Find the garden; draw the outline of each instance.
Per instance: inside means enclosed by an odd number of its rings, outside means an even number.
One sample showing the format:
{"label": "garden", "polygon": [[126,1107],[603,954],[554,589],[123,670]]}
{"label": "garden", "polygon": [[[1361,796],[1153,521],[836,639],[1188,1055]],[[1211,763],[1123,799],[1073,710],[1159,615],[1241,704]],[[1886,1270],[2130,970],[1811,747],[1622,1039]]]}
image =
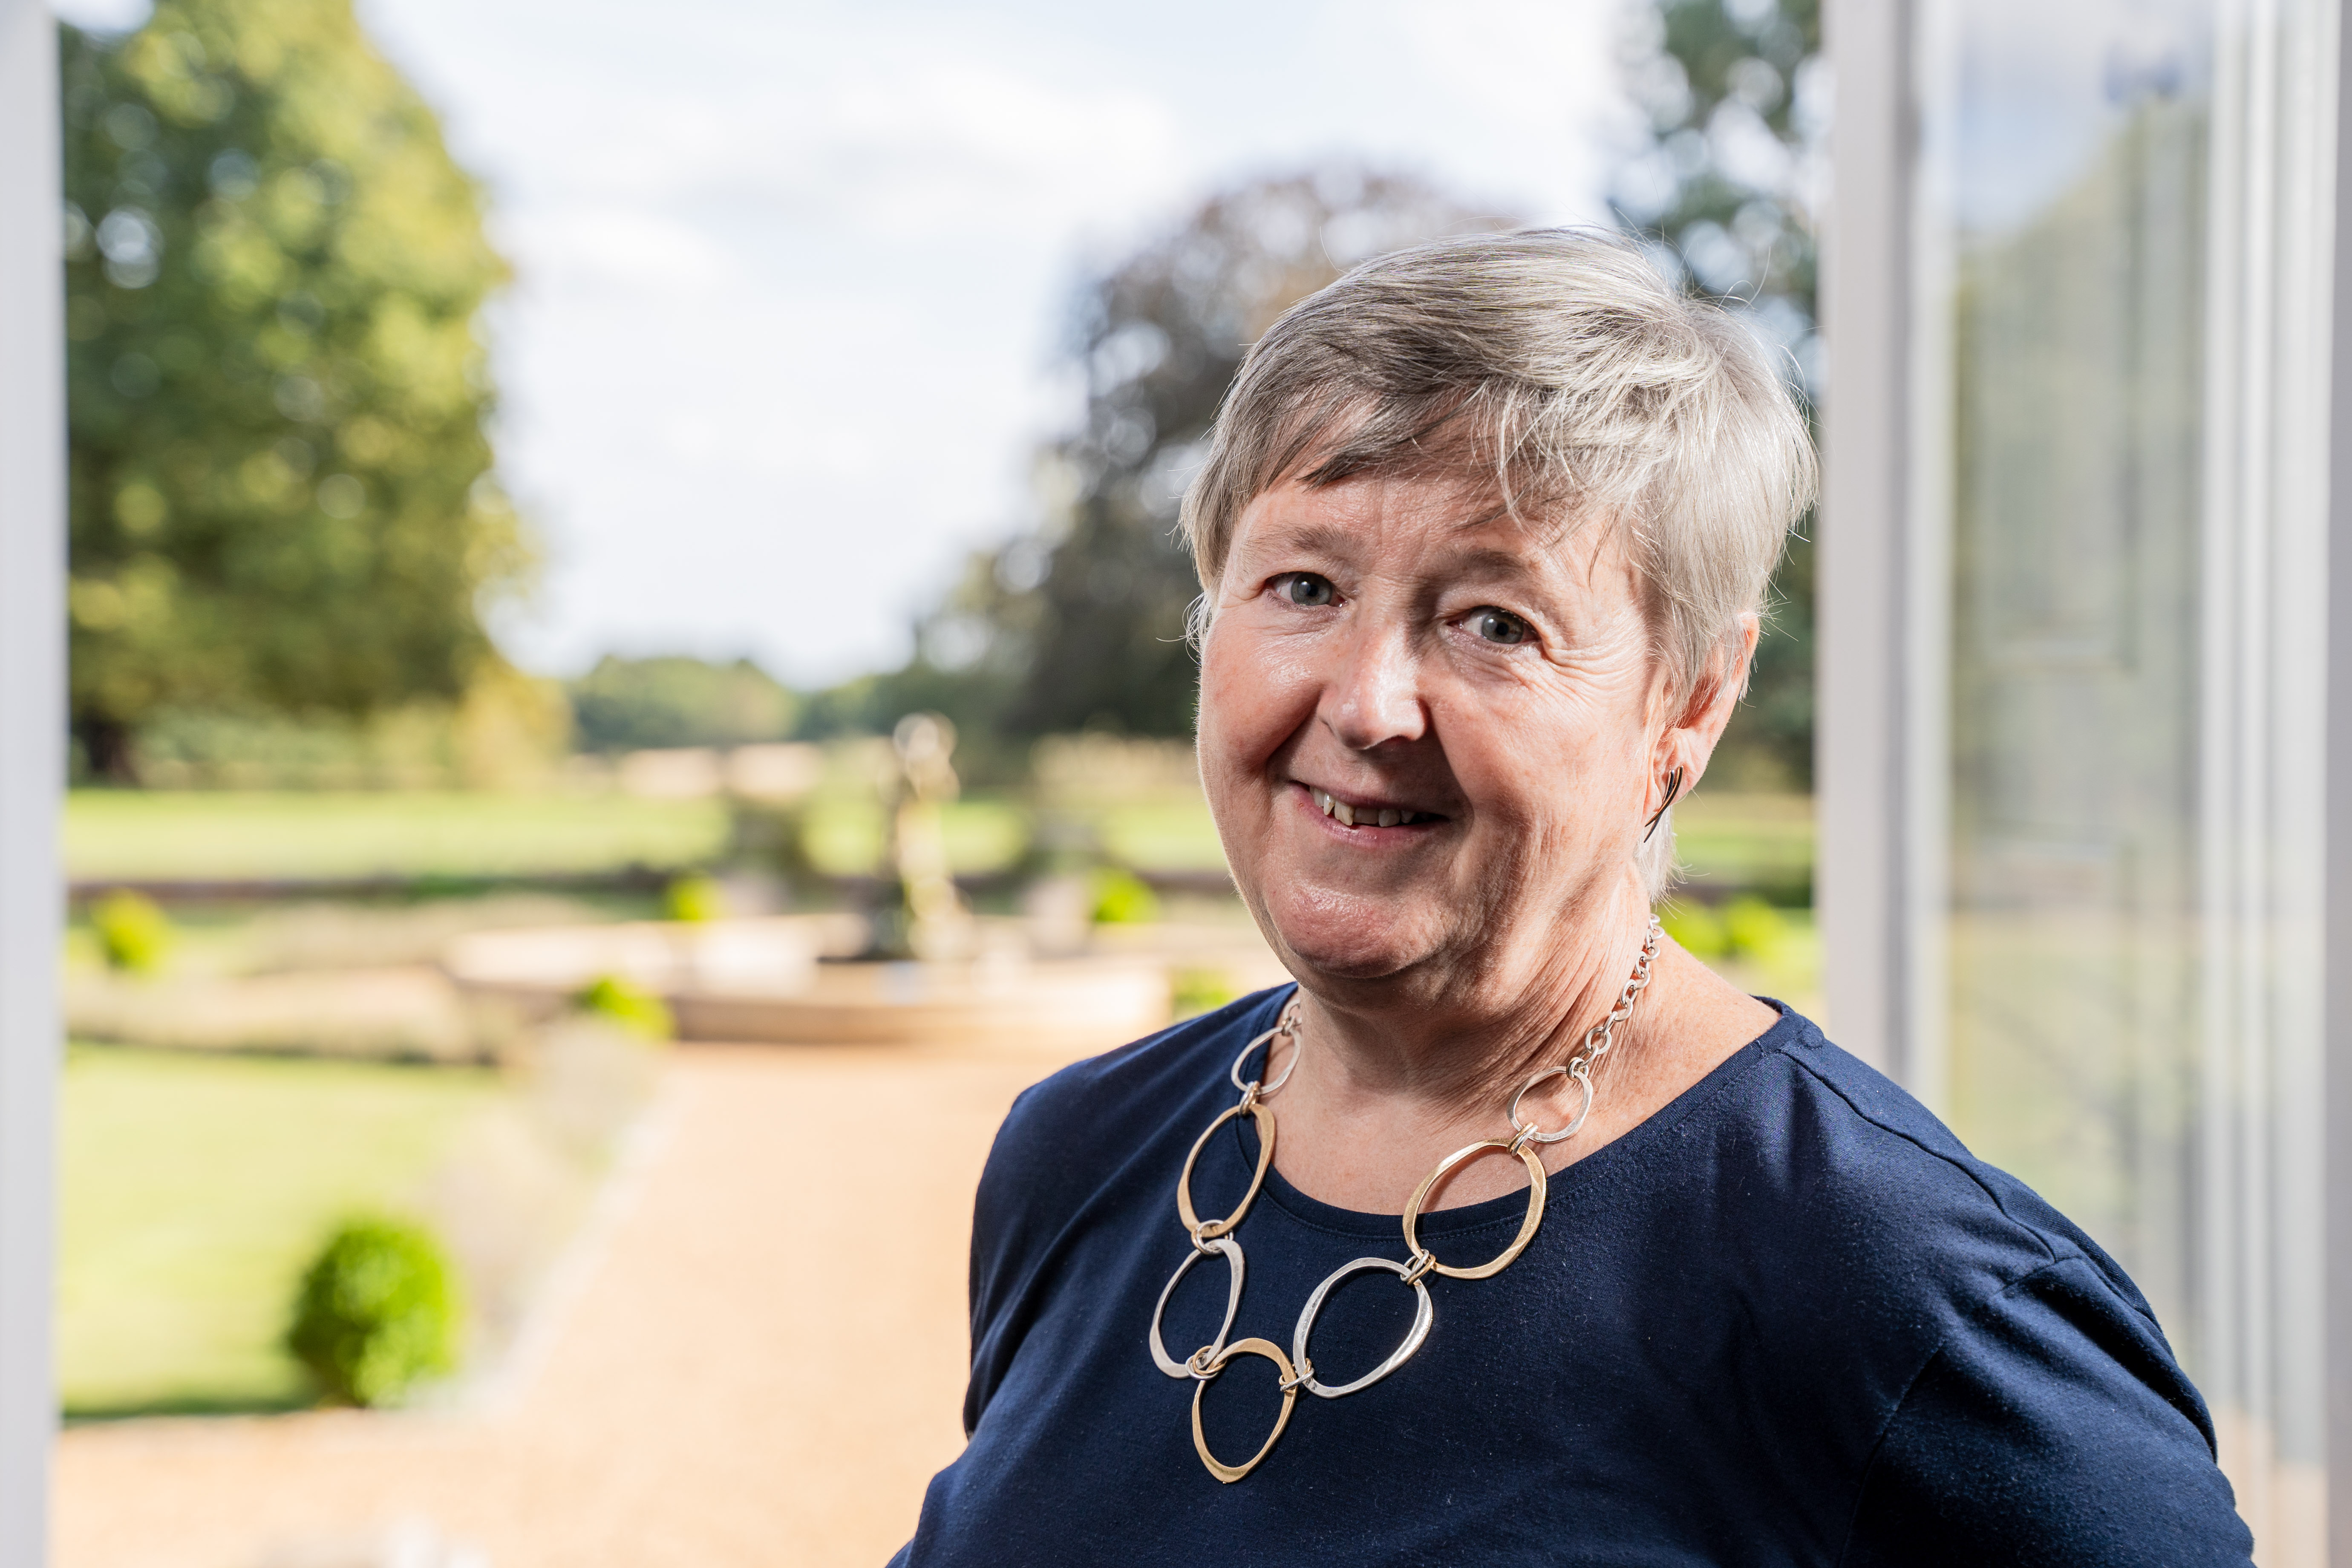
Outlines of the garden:
{"label": "garden", "polygon": [[[510,1334],[643,1092],[609,1083],[586,1140],[559,1131],[542,1061],[502,1040],[430,1047],[427,1029],[402,1037],[385,974],[408,973],[426,988],[436,947],[458,933],[516,924],[589,924],[659,917],[681,896],[793,896],[729,849],[743,832],[725,799],[639,799],[624,795],[262,795],[84,791],[70,801],[65,834],[69,872],[87,893],[68,952],[85,1034],[67,1057],[59,1373],[68,1418],[289,1408],[341,1393],[305,1371],[287,1336],[306,1271],[348,1222],[410,1219],[459,1240],[452,1277],[452,1310],[479,1352]],[[1236,900],[1201,888],[1218,864],[1214,830],[1174,752],[1151,752],[1152,772],[1129,749],[1120,800],[1057,793],[1050,761],[1042,788],[959,799],[942,816],[952,867],[983,907],[1019,908],[1008,869],[1040,861],[1039,831],[1091,835],[1091,856],[1118,871],[1094,912],[1113,942],[1146,939],[1156,921],[1244,922]],[[1819,963],[1803,889],[1811,861],[1811,814],[1802,797],[1702,793],[1676,811],[1687,889],[1666,910],[1675,938],[1759,990],[1811,1005]],[[834,787],[794,814],[804,845],[782,860],[817,868],[799,895],[840,902],[868,893],[885,867],[887,804],[877,793]],[[235,1011],[241,988],[308,985],[308,1004],[268,1016]],[[293,889],[363,876],[398,889],[363,901],[300,897]],[[1223,1003],[1234,983],[1188,968],[1178,1006]],[[221,903],[206,884],[274,884],[278,898]],[[159,996],[163,1021],[119,1005],[124,994]],[[587,1013],[626,1013],[625,995],[583,1001]],[[351,1031],[350,1008],[371,1008],[375,1037]],[[204,1032],[207,1008],[229,1008],[218,1031]]]}
{"label": "garden", "polygon": [[[447,942],[468,931],[723,915],[730,897],[752,909],[872,901],[887,870],[890,805],[853,744],[838,746],[813,792],[782,815],[795,843],[778,849],[775,803],[636,798],[616,789],[565,795],[78,791],[67,814],[68,868],[83,894],[68,953],[79,1037],[66,1058],[60,1380],[69,1417],[285,1409],[350,1394],[307,1372],[288,1336],[304,1279],[342,1226],[365,1220],[422,1224],[449,1255],[451,1350],[417,1368],[427,1386],[469,1346],[478,1370],[511,1337],[648,1087],[654,1045],[604,1045],[646,1059],[638,1077],[592,1062],[601,1089],[551,1089],[546,1039],[521,1041],[463,1016],[434,964]],[[1216,837],[1180,749],[1095,742],[1079,768],[1067,747],[1045,747],[1032,787],[963,796],[940,813],[949,860],[975,908],[1013,911],[1057,855],[1085,859],[1099,940],[1136,947],[1163,929],[1246,926],[1236,899],[1216,890]],[[1685,889],[1665,912],[1675,938],[1756,990],[1816,1006],[1818,957],[1807,902],[1812,819],[1802,797],[1699,794],[1676,810]],[[1172,964],[1176,1007],[1191,1011],[1225,1000],[1241,982],[1189,962]],[[630,1016],[631,996],[606,987],[576,1008],[591,1022]],[[380,889],[367,899],[306,896],[361,878]],[[218,889],[268,887],[272,896],[223,901]]]}

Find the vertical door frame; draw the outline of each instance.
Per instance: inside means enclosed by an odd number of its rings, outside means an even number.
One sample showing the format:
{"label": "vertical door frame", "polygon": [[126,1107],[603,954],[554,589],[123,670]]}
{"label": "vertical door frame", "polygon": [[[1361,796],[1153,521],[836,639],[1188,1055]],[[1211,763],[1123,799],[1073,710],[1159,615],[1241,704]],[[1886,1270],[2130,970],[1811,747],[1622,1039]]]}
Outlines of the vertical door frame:
{"label": "vertical door frame", "polygon": [[2336,56],[2336,72],[2329,384],[2326,682],[2325,825],[2326,909],[2324,922],[2323,1086],[2326,1123],[2324,1327],[2326,1345],[2328,1562],[2336,1568],[2352,1568],[2352,30],[2338,14]]}
{"label": "vertical door frame", "polygon": [[1923,1036],[1923,971],[1942,880],[1927,812],[1937,796],[1922,770],[1922,743],[1942,704],[1924,712],[1922,658],[1935,657],[1917,626],[1921,602],[1948,574],[1918,528],[1914,451],[1920,385],[1914,331],[1920,115],[1912,57],[1917,7],[1907,0],[1826,0],[1823,32],[1839,98],[1830,141],[1833,186],[1822,254],[1822,318],[1829,369],[1822,425],[1825,463],[1818,542],[1816,801],[1819,823],[1815,898],[1823,939],[1827,1020],[1839,1043],[1935,1103],[1942,1099]]}
{"label": "vertical door frame", "polygon": [[58,1417],[52,1371],[56,1096],[61,1038],[56,974],[63,893],[56,842],[64,765],[65,421],[62,314],[62,212],[56,24],[43,0],[0,0],[0,1563],[36,1565],[47,1560],[50,1461]]}

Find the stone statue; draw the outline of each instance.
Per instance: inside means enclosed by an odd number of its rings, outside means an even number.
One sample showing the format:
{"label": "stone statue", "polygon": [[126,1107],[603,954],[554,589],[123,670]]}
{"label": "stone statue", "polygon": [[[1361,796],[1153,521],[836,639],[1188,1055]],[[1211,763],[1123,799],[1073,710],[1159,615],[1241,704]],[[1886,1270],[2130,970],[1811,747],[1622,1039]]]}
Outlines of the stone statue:
{"label": "stone statue", "polygon": [[906,715],[897,725],[891,741],[898,762],[890,858],[903,898],[902,925],[887,945],[926,960],[969,956],[973,944],[973,921],[954,884],[944,839],[942,806],[958,796],[960,785],[950,759],[955,743],[954,727],[945,717],[929,712]]}

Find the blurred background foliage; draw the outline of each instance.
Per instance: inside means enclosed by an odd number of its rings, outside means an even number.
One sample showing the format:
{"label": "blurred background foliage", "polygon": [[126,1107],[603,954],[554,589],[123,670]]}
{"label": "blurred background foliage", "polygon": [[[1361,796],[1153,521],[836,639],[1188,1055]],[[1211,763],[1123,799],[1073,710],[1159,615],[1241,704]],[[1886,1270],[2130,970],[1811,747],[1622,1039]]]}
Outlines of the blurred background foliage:
{"label": "blurred background foliage", "polygon": [[345,0],[161,0],[145,26],[122,39],[62,28],[69,377],[72,724],[85,767],[100,778],[131,779],[137,731],[175,710],[354,720],[410,700],[457,703],[499,661],[480,619],[485,594],[520,584],[530,558],[513,511],[493,479],[485,421],[493,401],[476,313],[506,270],[483,237],[481,193],[446,154],[435,117],[365,40]]}
{"label": "blurred background foliage", "polygon": [[720,663],[677,656],[631,659],[607,655],[585,675],[567,684],[580,748],[590,752],[614,752],[646,748],[721,746],[784,740],[793,732],[799,704],[793,693],[748,658]]}
{"label": "blurred background foliage", "polygon": [[[1622,59],[1626,84],[1647,121],[1645,143],[1620,167],[1612,201],[1622,226],[1645,237],[1661,265],[1693,288],[1736,309],[1786,357],[1788,371],[1811,405],[1821,364],[1816,310],[1817,216],[1826,188],[1830,82],[1821,44],[1819,0],[1665,0],[1633,12]],[[1718,787],[1809,790],[1812,783],[1814,563],[1810,518],[1792,541],[1779,575],[1746,704],[1731,724],[1709,774]]]}

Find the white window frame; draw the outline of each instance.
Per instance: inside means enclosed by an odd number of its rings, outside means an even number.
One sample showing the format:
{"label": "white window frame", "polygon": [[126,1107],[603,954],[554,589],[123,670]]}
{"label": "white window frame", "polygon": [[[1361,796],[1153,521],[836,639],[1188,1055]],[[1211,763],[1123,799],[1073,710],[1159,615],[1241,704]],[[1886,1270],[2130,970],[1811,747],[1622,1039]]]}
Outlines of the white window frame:
{"label": "white window frame", "polygon": [[2339,14],[2336,58],[2335,205],[2327,428],[2330,456],[2326,508],[2328,611],[2325,679],[2326,915],[2322,941],[2326,976],[2323,1007],[2323,1054],[2326,1209],[2323,1298],[2326,1342],[2328,1560],[2336,1568],[2352,1568],[2352,29]]}
{"label": "white window frame", "polygon": [[57,971],[63,895],[58,852],[58,809],[64,768],[65,435],[57,26],[44,0],[0,0],[0,1563],[35,1565],[47,1561],[51,1457],[58,1418],[52,1367],[57,1081],[61,1043]]}

